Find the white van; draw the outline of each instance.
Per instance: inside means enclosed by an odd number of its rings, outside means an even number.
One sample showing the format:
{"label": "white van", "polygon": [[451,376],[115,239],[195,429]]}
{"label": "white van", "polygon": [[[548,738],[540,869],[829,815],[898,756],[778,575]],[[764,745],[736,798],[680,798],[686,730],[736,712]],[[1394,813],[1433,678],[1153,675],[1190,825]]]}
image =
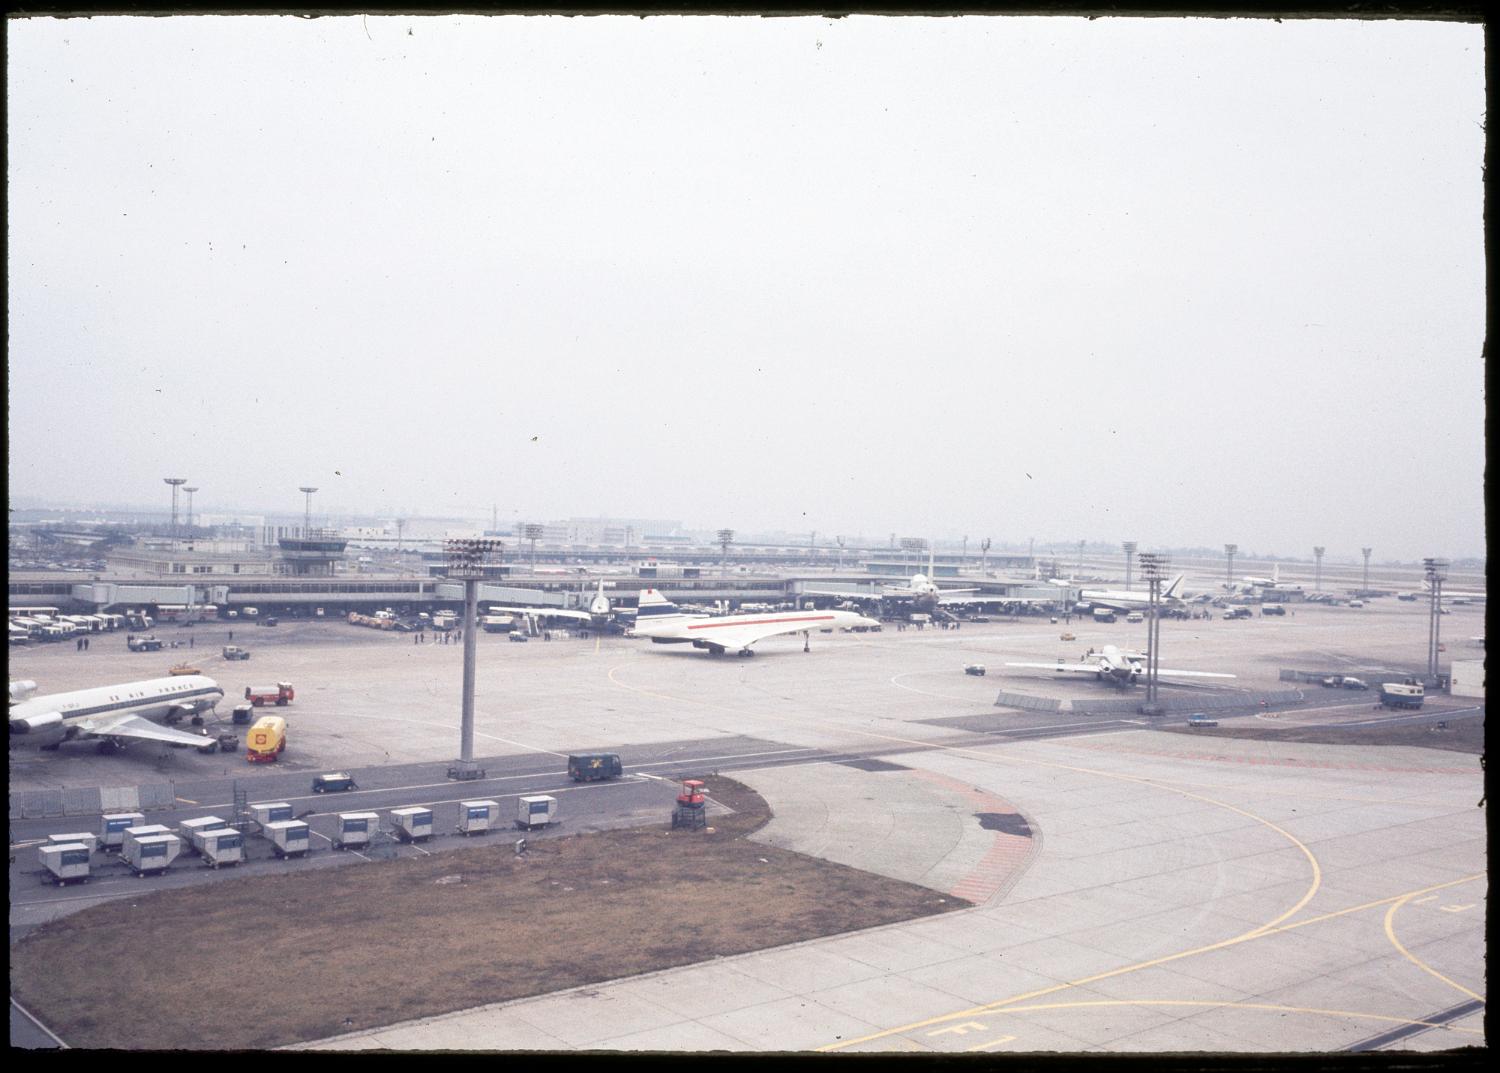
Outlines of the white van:
{"label": "white van", "polygon": [[1139,611],[1132,611],[1127,614],[1126,619],[1126,623],[1139,623],[1144,621],[1143,613]]}

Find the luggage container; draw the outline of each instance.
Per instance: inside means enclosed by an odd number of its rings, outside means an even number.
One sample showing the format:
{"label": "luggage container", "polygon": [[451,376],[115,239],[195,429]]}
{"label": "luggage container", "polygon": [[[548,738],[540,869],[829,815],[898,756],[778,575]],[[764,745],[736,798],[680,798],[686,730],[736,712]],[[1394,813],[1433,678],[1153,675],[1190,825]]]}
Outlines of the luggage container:
{"label": "luggage container", "polygon": [[431,837],[433,830],[433,814],[431,809],[423,807],[410,807],[390,811],[396,826],[396,834],[404,841],[415,842]]}
{"label": "luggage container", "polygon": [[379,814],[372,812],[352,812],[338,814],[339,825],[338,832],[333,844],[335,849],[341,850],[347,848],[368,845],[379,830]]}
{"label": "luggage container", "polygon": [[134,839],[126,838],[122,855],[138,876],[165,872],[179,853],[180,841],[177,836],[169,833],[142,836]]}
{"label": "luggage container", "polygon": [[242,833],[226,827],[225,828],[202,831],[194,835],[200,853],[212,868],[239,863],[244,859],[244,839]]}
{"label": "luggage container", "polygon": [[103,849],[117,851],[122,847],[123,834],[126,829],[141,824],[145,816],[137,811],[128,813],[108,814],[101,816],[100,844]]}
{"label": "luggage container", "polygon": [[491,800],[460,802],[459,809],[458,831],[467,835],[487,832],[498,816],[499,802]]}
{"label": "luggage container", "polygon": [[47,844],[59,845],[64,844],[81,844],[87,847],[91,853],[97,851],[99,843],[99,836],[86,832],[79,833],[65,833],[49,835],[47,839]]}
{"label": "luggage container", "polygon": [[126,828],[122,833],[121,852],[128,855],[133,844],[142,838],[168,834],[172,833],[171,829],[163,825],[155,824],[151,825],[142,825]]}
{"label": "luggage container", "polygon": [[184,849],[189,852],[203,853],[202,835],[210,831],[227,829],[228,823],[215,815],[184,820],[178,824],[178,832],[184,843]]}
{"label": "luggage container", "polygon": [[539,827],[544,827],[552,822],[556,813],[556,799],[547,795],[533,795],[518,798],[518,810],[516,824],[518,828],[529,830]]}
{"label": "luggage container", "polygon": [[308,852],[310,844],[310,825],[303,821],[285,820],[264,824],[264,835],[270,840],[277,855],[284,858],[304,855]]}
{"label": "luggage container", "polygon": [[235,705],[232,711],[232,720],[235,725],[249,725],[253,717],[253,706],[250,704]]}
{"label": "luggage container", "polygon": [[57,885],[62,886],[73,880],[86,881],[90,871],[90,847],[83,843],[62,842],[42,845],[38,848],[39,859]]}
{"label": "luggage container", "polygon": [[279,803],[251,803],[249,807],[255,820],[263,827],[272,823],[292,820],[292,807],[289,803],[281,802]]}

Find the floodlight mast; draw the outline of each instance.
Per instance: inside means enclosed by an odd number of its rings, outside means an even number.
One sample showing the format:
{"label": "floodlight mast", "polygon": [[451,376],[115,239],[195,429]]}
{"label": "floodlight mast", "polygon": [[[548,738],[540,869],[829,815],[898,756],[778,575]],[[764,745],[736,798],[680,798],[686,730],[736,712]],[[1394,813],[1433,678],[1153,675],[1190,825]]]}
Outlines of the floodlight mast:
{"label": "floodlight mast", "polygon": [[1146,552],[1139,555],[1142,573],[1148,584],[1147,700],[1144,710],[1147,714],[1157,714],[1158,681],[1160,640],[1159,627],[1160,620],[1159,611],[1162,578],[1167,568],[1168,560],[1164,555]]}
{"label": "floodlight mast", "polygon": [[492,553],[498,553],[503,546],[499,540],[485,539],[452,539],[444,542],[448,563],[447,574],[450,579],[462,580],[464,587],[464,612],[462,622],[463,663],[460,756],[448,769],[448,778],[463,781],[483,778],[486,772],[475,763],[473,753],[474,725],[473,717],[476,651],[477,589],[480,579],[484,576],[487,557]]}
{"label": "floodlight mast", "polygon": [[1232,590],[1234,586],[1233,563],[1238,547],[1236,543],[1225,543],[1224,548],[1227,561],[1226,574],[1227,588]]}
{"label": "floodlight mast", "polygon": [[1121,545],[1125,555],[1125,591],[1131,591],[1132,585],[1132,573],[1133,561],[1137,551],[1138,543],[1134,541],[1126,541]]}
{"label": "floodlight mast", "polygon": [[1429,632],[1427,677],[1430,684],[1437,685],[1439,670],[1439,654],[1441,650],[1440,635],[1440,616],[1442,612],[1442,583],[1446,579],[1449,562],[1441,558],[1427,558],[1423,560],[1424,570],[1429,589]]}
{"label": "floodlight mast", "polygon": [[170,536],[176,537],[180,535],[178,531],[178,498],[179,488],[186,484],[187,478],[163,478],[164,482],[172,487],[172,498]]}

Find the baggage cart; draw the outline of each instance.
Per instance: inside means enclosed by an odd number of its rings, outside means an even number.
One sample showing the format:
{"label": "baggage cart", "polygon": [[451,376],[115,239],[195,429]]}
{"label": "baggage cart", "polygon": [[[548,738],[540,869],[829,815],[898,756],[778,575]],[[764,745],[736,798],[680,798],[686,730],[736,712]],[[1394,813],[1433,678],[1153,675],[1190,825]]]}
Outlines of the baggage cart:
{"label": "baggage cart", "polygon": [[338,814],[339,828],[333,844],[335,849],[341,850],[370,844],[379,829],[379,815],[374,812],[350,812]]}
{"label": "baggage cart", "polygon": [[415,842],[430,838],[433,832],[433,814],[431,808],[419,807],[410,807],[392,810],[390,814],[394,822],[397,836],[404,841]]}
{"label": "baggage cart", "polygon": [[73,880],[86,881],[90,871],[90,850],[87,844],[62,842],[42,845],[38,850],[39,859],[53,881],[60,887]]}
{"label": "baggage cart", "polygon": [[137,876],[164,873],[180,851],[180,840],[174,834],[165,833],[142,836],[125,842],[122,854]]}
{"label": "baggage cart", "polygon": [[518,803],[516,826],[521,829],[530,830],[550,824],[555,819],[557,803],[554,797],[547,795],[520,796]]}
{"label": "baggage cart", "polygon": [[265,824],[263,829],[266,837],[270,840],[277,855],[284,858],[306,855],[310,847],[310,825],[303,821],[293,820],[285,820]]}
{"label": "baggage cart", "polygon": [[498,815],[499,809],[498,802],[490,800],[460,802],[459,808],[458,831],[466,835],[487,832]]}
{"label": "baggage cart", "polygon": [[244,859],[244,836],[238,831],[226,827],[200,832],[195,836],[199,846],[199,851],[211,868],[216,868],[225,865],[237,864]]}
{"label": "baggage cart", "polygon": [[126,829],[141,824],[144,820],[144,814],[137,812],[106,814],[101,817],[100,844],[106,850],[120,851],[123,841],[123,834]]}

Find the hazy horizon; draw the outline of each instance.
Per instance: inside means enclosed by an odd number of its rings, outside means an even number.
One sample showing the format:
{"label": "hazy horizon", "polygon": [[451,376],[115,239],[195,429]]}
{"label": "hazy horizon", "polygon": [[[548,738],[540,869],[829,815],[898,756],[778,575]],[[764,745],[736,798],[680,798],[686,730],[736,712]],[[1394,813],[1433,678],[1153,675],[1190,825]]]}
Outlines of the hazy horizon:
{"label": "hazy horizon", "polygon": [[16,500],[171,502],[163,476],[188,477],[198,514],[302,510],[301,484],[318,485],[314,515],[399,513],[541,521],[571,517],[678,517],[686,528],[933,537],[1214,548],[1229,540],[1265,555],[1349,557],[1484,556],[1484,27],[1456,22],[1080,17],[847,18],[107,17],[9,20],[9,494]]}

